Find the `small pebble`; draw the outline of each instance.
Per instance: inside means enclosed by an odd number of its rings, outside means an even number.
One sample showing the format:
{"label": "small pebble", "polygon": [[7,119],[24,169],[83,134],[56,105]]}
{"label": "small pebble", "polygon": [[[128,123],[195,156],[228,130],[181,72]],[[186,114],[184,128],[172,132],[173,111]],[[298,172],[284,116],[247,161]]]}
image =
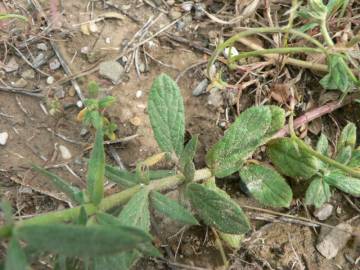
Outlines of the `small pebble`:
{"label": "small pebble", "polygon": [[174,5],[175,4],[175,0],[167,0],[167,4],[170,6]]}
{"label": "small pebble", "polygon": [[21,75],[21,77],[25,79],[29,79],[30,80],[35,78],[35,73],[33,69],[27,69],[29,70],[25,70]]}
{"label": "small pebble", "polygon": [[0,145],[6,145],[7,141],[9,136],[7,132],[3,132],[1,133],[0,134]]}
{"label": "small pebble", "polygon": [[143,93],[141,90],[138,90],[136,93],[136,98],[138,98],[142,97]]}
{"label": "small pebble", "polygon": [[110,37],[106,37],[105,39],[105,43],[108,44],[112,43],[111,42],[111,38]]}
{"label": "small pebble", "polygon": [[221,90],[217,88],[214,88],[210,90],[210,95],[208,97],[208,104],[213,106],[217,108],[222,106],[223,104],[223,99],[222,92]]}
{"label": "small pebble", "polygon": [[72,157],[70,150],[65,146],[63,145],[59,145],[59,148],[62,158],[66,160],[69,159],[73,158]]}
{"label": "small pebble", "polygon": [[80,50],[80,51],[82,54],[86,54],[89,53],[89,49],[90,50],[88,46],[84,46],[86,47],[82,47]]}
{"label": "small pebble", "polygon": [[76,93],[75,89],[71,87],[68,92],[68,93],[70,97],[74,97],[76,94]]}
{"label": "small pebble", "polygon": [[89,130],[85,128],[82,128],[80,131],[80,136],[84,137],[85,136],[89,133]]}
{"label": "small pebble", "polygon": [[135,126],[139,126],[143,123],[142,122],[141,118],[137,117],[134,117],[130,119],[130,123],[134,125]]}
{"label": "small pebble", "polygon": [[228,47],[224,49],[223,54],[226,58],[229,58],[230,54],[231,56],[231,57],[239,55],[239,53],[235,47]]}
{"label": "small pebble", "polygon": [[182,13],[176,9],[175,10],[174,8],[170,10],[169,15],[172,20],[175,20],[181,17],[182,15]]}
{"label": "small pebble", "polygon": [[32,194],[33,192],[33,190],[29,187],[24,186],[20,186],[19,191],[19,193],[24,194]]}
{"label": "small pebble", "polygon": [[77,101],[76,105],[78,108],[82,108],[83,106],[83,104],[81,100]]}
{"label": "small pebble", "polygon": [[42,52],[38,54],[35,58],[33,62],[33,67],[36,68],[40,67],[42,65],[46,62],[46,58],[44,52],[43,54]]}
{"label": "small pebble", "polygon": [[59,99],[63,99],[65,96],[65,92],[63,88],[62,87],[58,87],[55,91],[54,96]]}
{"label": "small pebble", "polygon": [[190,12],[194,4],[193,1],[185,1],[187,2],[183,2],[181,5],[182,10],[186,12]]}
{"label": "small pebble", "polygon": [[7,73],[12,72],[18,70],[19,66],[17,62],[15,57],[11,57],[8,63],[4,66],[3,67],[3,68]]}
{"label": "small pebble", "polygon": [[110,61],[106,61],[101,63],[99,66],[99,71],[100,75],[106,78],[111,80],[114,83],[112,84],[117,84],[120,82],[125,70],[122,65],[119,62],[111,60]]}
{"label": "small pebble", "polygon": [[316,217],[321,221],[323,221],[327,219],[331,216],[332,213],[334,208],[333,205],[329,204],[330,203],[325,203],[319,208],[315,210],[314,215]]}
{"label": "small pebble", "polygon": [[98,28],[95,22],[90,22],[89,24],[89,28],[90,32],[94,33],[98,32]]}
{"label": "small pebble", "polygon": [[49,84],[49,85],[53,84],[55,80],[54,77],[50,76],[46,79],[47,84]]}
{"label": "small pebble", "polygon": [[15,87],[18,88],[22,88],[26,87],[27,83],[27,81],[25,79],[21,78],[20,79],[13,83],[11,84]]}
{"label": "small pebble", "polygon": [[56,58],[54,58],[50,61],[49,66],[51,70],[55,70],[59,68],[60,68],[61,65],[59,60]]}
{"label": "small pebble", "polygon": [[38,45],[37,43],[37,47],[36,45],[37,49],[44,51],[47,51],[48,49],[47,45],[44,43],[39,43]]}
{"label": "small pebble", "polygon": [[205,93],[209,84],[208,80],[206,79],[205,79],[201,81],[194,89],[192,93],[193,96],[199,96]]}

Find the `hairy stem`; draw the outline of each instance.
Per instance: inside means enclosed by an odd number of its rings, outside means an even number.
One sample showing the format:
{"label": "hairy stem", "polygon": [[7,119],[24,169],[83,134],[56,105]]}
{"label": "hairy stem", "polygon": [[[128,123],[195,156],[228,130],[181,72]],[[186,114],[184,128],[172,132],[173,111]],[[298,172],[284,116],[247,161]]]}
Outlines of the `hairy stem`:
{"label": "hairy stem", "polygon": [[[63,210],[39,215],[25,220],[19,221],[15,224],[16,227],[34,224],[45,224],[65,222],[70,222],[77,219],[79,216],[81,205],[73,208]],[[115,194],[109,196],[103,199],[97,207],[92,204],[87,204],[83,205],[86,211],[87,215],[91,216],[92,215],[99,211],[107,211],[117,206],[125,204],[131,197],[146,185],[140,184]],[[172,176],[166,177],[158,180],[152,181],[150,183],[147,187],[151,190],[161,191],[171,189],[179,185],[184,182],[184,177],[180,174]],[[204,180],[212,176],[211,172],[208,168],[198,170],[195,172],[194,181],[199,181]],[[0,227],[0,238],[9,237],[11,236],[11,229],[9,226]]]}
{"label": "hairy stem", "polygon": [[326,20],[321,20],[320,26],[320,30],[323,36],[325,41],[329,47],[333,47],[334,45],[334,43],[331,38],[327,29]]}

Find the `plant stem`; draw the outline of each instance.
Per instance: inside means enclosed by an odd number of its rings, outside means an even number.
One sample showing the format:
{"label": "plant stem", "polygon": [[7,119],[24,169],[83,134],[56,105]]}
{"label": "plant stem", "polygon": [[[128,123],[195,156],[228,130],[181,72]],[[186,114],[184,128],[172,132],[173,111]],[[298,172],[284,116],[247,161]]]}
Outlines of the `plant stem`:
{"label": "plant stem", "polygon": [[[88,216],[94,215],[97,211],[107,211],[117,206],[125,204],[131,197],[146,185],[140,184],[104,198],[97,207],[92,204],[87,204],[83,205]],[[81,206],[79,206],[72,208],[63,210],[39,215],[26,220],[18,221],[15,225],[15,227],[38,224],[45,224],[65,222],[70,222],[78,218],[80,212]],[[151,190],[161,191],[171,189],[184,182],[184,176],[180,174],[172,176],[166,177],[158,180],[152,181],[146,186]],[[195,171],[194,181],[199,181],[204,180],[212,176],[211,171],[207,168],[206,168]],[[9,226],[0,227],[0,238],[3,238],[11,236],[11,229]]]}
{"label": "plant stem", "polygon": [[334,45],[334,43],[331,38],[327,29],[326,20],[321,20],[320,26],[320,30],[323,36],[325,41],[329,47],[333,47]]}
{"label": "plant stem", "polygon": [[314,150],[308,145],[296,136],[291,136],[292,140],[293,138],[301,148],[310,154],[314,156],[320,160],[330,165],[343,171],[348,173],[351,176],[358,178],[360,178],[360,171],[355,170],[330,158],[325,156],[318,152]]}

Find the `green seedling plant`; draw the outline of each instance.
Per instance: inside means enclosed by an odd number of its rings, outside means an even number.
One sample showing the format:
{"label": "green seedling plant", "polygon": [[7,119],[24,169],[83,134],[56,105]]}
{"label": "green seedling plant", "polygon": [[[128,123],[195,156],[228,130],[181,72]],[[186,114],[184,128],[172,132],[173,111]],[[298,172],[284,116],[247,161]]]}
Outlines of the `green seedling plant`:
{"label": "green seedling plant", "polygon": [[[236,55],[229,55],[227,63],[229,68],[237,68],[237,63],[242,59],[250,57],[259,56],[289,55],[294,54],[311,54],[324,55],[327,63],[327,74],[320,80],[320,84],[326,89],[331,90],[340,90],[344,95],[355,88],[360,87],[360,80],[354,74],[350,66],[349,68],[351,56],[349,49],[360,40],[357,36],[346,45],[341,47],[334,43],[330,35],[327,27],[327,23],[330,17],[337,15],[342,18],[349,1],[343,0],[330,0],[326,6],[322,0],[311,0],[307,1],[307,6],[299,8],[297,1],[293,0],[288,26],[280,27],[272,27],[250,28],[233,36],[219,45],[209,61],[208,68],[208,77],[212,79],[214,86],[230,85],[222,81],[221,76],[212,74],[211,68],[220,54],[227,50],[231,52],[231,49],[238,40],[252,35],[270,33],[284,33],[284,38],[283,47],[258,50],[245,52],[241,52]],[[288,44],[288,37],[290,34],[292,38],[302,38],[313,46],[290,47]],[[316,64],[297,59],[293,59],[292,64],[305,68],[315,68]],[[321,34],[319,38],[315,38],[305,33],[305,32],[318,27]],[[309,21],[299,27],[293,28],[294,20],[298,18]]]}
{"label": "green seedling plant", "polygon": [[[40,215],[27,219],[14,221],[9,204],[5,202],[1,203],[6,223],[0,227],[0,238],[7,241],[7,253],[3,266],[7,270],[29,269],[29,265],[40,257],[45,257],[58,269],[130,269],[143,256],[161,257],[162,253],[153,245],[154,238],[151,234],[151,215],[155,211],[187,226],[207,225],[224,243],[233,248],[238,248],[244,235],[252,229],[248,218],[237,201],[216,185],[216,178],[225,178],[235,173],[239,173],[242,190],[264,205],[276,208],[288,208],[291,204],[293,195],[287,179],[306,180],[309,185],[305,201],[318,207],[329,200],[332,187],[360,197],[360,150],[355,149],[356,131],[352,123],[342,131],[333,160],[329,155],[327,139],[322,134],[315,150],[300,139],[293,132],[290,138],[274,138],[274,134],[285,125],[285,111],[277,106],[266,105],[250,107],[241,114],[225,133],[224,137],[211,147],[206,156],[207,168],[197,169],[193,161],[199,140],[195,134],[185,145],[185,118],[183,101],[178,86],[169,76],[163,74],[156,78],[151,89],[148,102],[148,113],[155,138],[162,152],[139,162],[134,171],[125,171],[105,163],[104,140],[104,121],[94,121],[95,139],[88,163],[86,190],[80,190],[51,172],[38,167],[33,168],[49,177],[56,188],[67,195],[73,203],[73,207]],[[181,203],[166,196],[161,192],[178,187],[191,204],[191,209],[184,207]],[[176,164],[175,168],[170,170],[153,170],[153,165],[163,158],[171,158]],[[266,146],[268,155],[274,167],[266,163],[251,159],[254,153],[259,151],[260,146]],[[105,197],[104,187],[105,180],[112,181],[120,187],[122,191]],[[100,110],[94,119],[102,118]]]}

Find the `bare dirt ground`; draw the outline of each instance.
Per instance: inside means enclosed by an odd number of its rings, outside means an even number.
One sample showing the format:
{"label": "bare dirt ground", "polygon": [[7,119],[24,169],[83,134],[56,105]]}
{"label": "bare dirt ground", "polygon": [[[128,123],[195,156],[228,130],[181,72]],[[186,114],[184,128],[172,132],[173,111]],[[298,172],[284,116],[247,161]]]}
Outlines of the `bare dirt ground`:
{"label": "bare dirt ground", "polygon": [[[85,187],[86,164],[83,157],[88,157],[87,147],[91,144],[93,138],[75,118],[80,110],[77,105],[79,98],[71,81],[75,77],[83,96],[87,95],[86,89],[88,81],[97,80],[106,93],[116,98],[116,103],[107,112],[110,119],[118,125],[117,138],[131,138],[125,142],[107,145],[108,162],[119,165],[120,161],[127,168],[134,168],[136,162],[158,152],[158,147],[153,137],[147,113],[147,98],[153,79],[161,73],[166,73],[175,78],[180,75],[178,82],[185,102],[187,133],[200,135],[200,150],[195,160],[199,168],[204,166],[204,154],[220,137],[239,111],[259,101],[269,98],[269,90],[264,90],[260,96],[251,89],[244,90],[237,105],[232,101],[239,93],[224,94],[214,100],[206,94],[195,97],[191,92],[205,77],[203,72],[209,56],[204,52],[213,50],[212,42],[226,30],[226,36],[236,32],[237,24],[231,29],[201,14],[197,17],[193,14],[175,24],[154,38],[150,37],[184,14],[180,1],[175,4],[161,5],[162,1],[59,1],[54,7],[49,3],[58,1],[4,1],[0,3],[0,11],[25,14],[29,19],[29,24],[11,20],[1,23],[1,66],[7,66],[13,58],[17,64],[13,71],[2,71],[0,75],[0,132],[7,132],[9,136],[5,146],[0,146],[0,196],[9,199],[12,203],[18,218],[24,218],[37,214],[68,207],[68,202],[65,196],[55,190],[48,180],[31,170],[31,163],[51,169],[78,187]],[[262,215],[249,210],[254,220],[253,225],[254,231],[246,237],[240,251],[227,250],[230,261],[230,269],[309,269],[314,270],[359,269],[360,239],[354,237],[344,249],[332,260],[327,260],[314,249],[321,229],[299,224],[293,224],[278,218],[259,220]],[[213,234],[204,227],[179,232],[179,227],[171,228],[158,219],[162,245],[168,245],[178,264],[171,266],[161,261],[144,260],[139,263],[137,269],[220,269],[222,262],[219,252],[215,247]],[[352,198],[351,206],[340,193],[335,195],[331,202],[336,210],[326,224],[335,225],[359,215],[359,199]],[[358,124],[358,110],[348,107],[324,119],[319,124],[335,136],[339,129],[333,123],[343,126],[348,119]],[[98,63],[117,59],[128,69],[122,74],[120,83],[116,85],[99,74]],[[313,218],[311,209],[306,209],[301,201],[304,191],[302,184],[292,183],[295,190],[299,190],[291,208],[287,213]],[[244,205],[261,207],[242,193],[236,179],[219,183]],[[225,12],[227,19],[232,17],[233,1],[201,1],[211,14]],[[142,40],[131,40],[151,17],[153,24],[146,32]],[[131,50],[127,55],[121,55],[128,44],[132,46],[146,39],[150,39],[136,50],[140,56],[134,55]],[[71,70],[71,74],[61,66],[54,69],[50,65],[55,63],[59,53]],[[291,1],[272,2],[272,12],[289,5]],[[24,89],[15,93],[5,90],[16,86]],[[307,95],[304,110],[313,100],[312,96]],[[299,87],[300,96],[307,83],[301,81]],[[41,53],[44,63],[34,66]],[[267,79],[273,80],[279,73],[267,74]],[[42,9],[42,13],[32,5],[27,3],[38,3]],[[36,91],[41,97],[27,95],[28,91]],[[262,4],[257,12],[261,14],[266,12]],[[354,219],[353,226],[359,226],[359,219]],[[43,265],[33,269],[50,269]],[[134,64],[131,57],[137,57],[138,62]],[[64,146],[70,156],[63,153]],[[49,77],[55,81],[49,85]],[[93,19],[97,24],[88,24]],[[184,42],[175,42],[180,37]],[[228,8],[222,9],[224,2]],[[319,128],[314,124],[309,128]]]}

